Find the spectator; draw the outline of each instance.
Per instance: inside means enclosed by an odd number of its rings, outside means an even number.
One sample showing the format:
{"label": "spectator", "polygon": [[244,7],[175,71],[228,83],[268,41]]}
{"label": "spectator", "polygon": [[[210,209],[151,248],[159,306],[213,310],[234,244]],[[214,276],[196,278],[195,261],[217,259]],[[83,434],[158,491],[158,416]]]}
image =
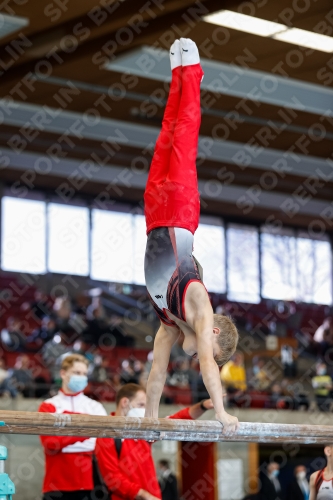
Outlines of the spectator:
{"label": "spectator", "polygon": [[126,333],[122,326],[123,319],[120,316],[112,315],[110,319],[109,326],[109,332],[111,336],[115,339],[116,345],[130,347],[134,346],[135,342],[134,338]]}
{"label": "spectator", "polygon": [[103,335],[107,332],[108,326],[106,322],[106,317],[104,309],[101,305],[100,301],[93,300],[92,304],[87,308],[87,315],[86,313],[87,324],[86,329],[82,333],[82,337],[86,343],[95,345],[99,347],[100,340]]}
{"label": "spectator", "polygon": [[105,357],[97,357],[97,359],[95,359],[95,366],[91,374],[90,379],[91,381],[95,382],[104,383],[110,381],[110,376],[111,376],[109,364],[109,360]]}
{"label": "spectator", "polygon": [[138,378],[134,371],[132,364],[132,362],[128,360],[123,360],[121,364],[121,370],[120,375],[121,383],[123,384],[132,383],[137,384],[138,382]]}
{"label": "spectator", "polygon": [[[112,492],[112,500],[159,500],[161,496],[151,452],[151,444],[143,440],[98,438],[96,445],[96,456],[101,475],[106,484],[108,492]],[[111,416],[144,417],[146,402],[146,392],[141,386],[134,384],[126,384],[118,392],[116,398],[116,411]],[[170,417],[190,420],[199,418],[206,410],[213,408],[211,400],[207,400],[180,411]]]}
{"label": "spectator", "polygon": [[282,345],[281,350],[281,361],[284,371],[284,376],[293,378],[296,377],[297,371],[296,367],[296,363],[294,359],[294,354],[293,349],[291,346],[287,345]]}
{"label": "spectator", "polygon": [[238,351],[236,351],[230,360],[222,367],[221,374],[221,379],[226,389],[231,389],[241,391],[245,391],[247,388],[246,378],[246,374],[243,362],[244,362],[243,354]]}
{"label": "spectator", "polygon": [[52,380],[56,381],[60,379],[58,378],[60,365],[62,361],[63,356],[68,353],[68,349],[67,336],[62,332],[58,332],[53,339],[46,343],[42,348],[40,352],[46,367],[47,367],[50,372]]}
{"label": "spectator", "polygon": [[265,369],[265,361],[261,358],[254,358],[253,370],[253,376],[251,380],[251,384],[253,388],[259,391],[264,391],[268,389],[271,383],[270,377]]}
{"label": "spectator", "polygon": [[271,390],[270,401],[270,407],[278,409],[286,409],[292,407],[292,403],[291,399],[286,396],[283,389],[280,384],[276,383],[272,386]]}
{"label": "spectator", "polygon": [[183,359],[175,362],[175,369],[171,371],[168,380],[167,384],[173,386],[181,388],[188,388],[190,384],[190,378],[191,376],[189,360],[187,359]]}
{"label": "spectator", "polygon": [[272,462],[267,465],[267,468],[265,472],[261,472],[260,477],[260,490],[258,494],[258,500],[284,500],[284,495],[283,495],[280,483],[278,479],[279,471],[280,468],[278,463]]}
{"label": "spectator", "polygon": [[[61,500],[87,500],[92,498],[91,493],[94,487],[93,480],[92,454],[95,448],[96,438],[68,436],[40,436],[45,455],[45,473],[43,487],[43,500],[53,500],[61,498]],[[57,395],[47,400],[40,405],[39,412],[64,414],[81,413],[92,415],[106,416],[106,411],[101,404],[85,396],[83,392],[87,384],[88,361],[81,355],[73,354],[63,359],[61,366],[60,375],[63,384]]]}
{"label": "spectator", "polygon": [[34,319],[39,322],[41,320],[46,316],[50,316],[51,312],[50,305],[50,301],[47,295],[43,290],[37,289],[34,294],[34,301],[30,303],[26,302],[22,304],[21,309],[26,312],[29,311],[29,315]]}
{"label": "spectator", "polygon": [[58,330],[57,327],[56,322],[54,318],[47,316],[43,316],[41,327],[33,331],[31,335],[27,338],[27,342],[31,343],[36,342],[39,346],[44,344],[48,342],[53,339]]}
{"label": "spectator", "polygon": [[23,355],[17,357],[10,379],[11,384],[16,388],[17,392],[21,393],[25,397],[33,397],[33,376],[31,371],[29,367],[30,363],[29,357],[27,355]]}
{"label": "spectator", "polygon": [[174,473],[170,469],[170,465],[168,460],[163,459],[158,461],[158,480],[162,495],[162,500],[179,500],[179,495],[178,490],[177,479]]}
{"label": "spectator", "polygon": [[309,483],[306,477],[307,471],[306,467],[303,465],[297,465],[294,470],[294,477],[293,481],[289,485],[288,489],[287,500],[308,500],[310,490]]}
{"label": "spectator", "polygon": [[86,316],[88,321],[95,320],[93,319],[97,318],[106,322],[106,313],[104,308],[102,304],[102,298],[99,296],[95,297],[93,297],[91,303],[87,308],[86,312]]}
{"label": "spectator", "polygon": [[318,408],[321,411],[328,411],[330,406],[331,400],[331,393],[333,386],[331,377],[327,373],[327,368],[325,363],[321,362],[317,364],[316,371],[316,375],[312,379],[312,386],[314,389],[315,396]]}
{"label": "spectator", "polygon": [[292,405],[292,409],[297,410],[301,408],[305,410],[308,410],[310,406],[309,398],[304,389],[303,385],[297,382],[293,384],[290,380],[284,378],[281,382],[281,386],[282,390],[289,400]]}
{"label": "spectator", "polygon": [[4,359],[0,359],[0,393],[3,395],[8,395],[14,398],[17,396],[17,391],[15,387],[14,387],[10,378],[10,374],[9,372],[6,368]]}
{"label": "spectator", "polygon": [[322,357],[326,352],[329,348],[333,346],[333,317],[329,317],[324,320],[322,325],[318,327],[314,335],[313,340],[319,345],[319,349]]}
{"label": "spectator", "polygon": [[101,348],[106,347],[110,348],[117,345],[122,346],[133,345],[132,337],[126,337],[120,328],[121,318],[117,317],[112,317],[109,321],[100,302],[95,301],[87,310],[87,325],[85,329],[82,333],[82,337],[85,342],[89,344],[93,344]]}
{"label": "spectator", "polygon": [[6,368],[5,364],[5,360],[2,358],[0,358],[0,383],[2,383],[9,375],[8,370]]}
{"label": "spectator", "polygon": [[222,367],[221,374],[221,379],[223,383],[227,393],[228,397],[228,406],[233,407],[243,403],[244,397],[244,392],[247,389],[246,374],[243,362],[244,360],[243,354],[238,351],[237,350],[230,360]]}
{"label": "spectator", "polygon": [[22,352],[25,348],[26,344],[26,338],[22,331],[22,323],[19,318],[13,316],[9,316],[6,322],[6,328],[1,330],[1,338],[2,344],[5,350],[18,352]]}
{"label": "spectator", "polygon": [[141,384],[142,386],[141,381],[144,381],[144,377],[145,367],[142,361],[135,359],[133,363],[133,370],[136,377],[140,386]]}
{"label": "spectator", "polygon": [[69,322],[70,322],[71,314],[72,310],[71,303],[69,299],[64,297],[57,297],[53,305],[53,311],[55,315],[58,329],[65,333],[69,333],[72,329]]}

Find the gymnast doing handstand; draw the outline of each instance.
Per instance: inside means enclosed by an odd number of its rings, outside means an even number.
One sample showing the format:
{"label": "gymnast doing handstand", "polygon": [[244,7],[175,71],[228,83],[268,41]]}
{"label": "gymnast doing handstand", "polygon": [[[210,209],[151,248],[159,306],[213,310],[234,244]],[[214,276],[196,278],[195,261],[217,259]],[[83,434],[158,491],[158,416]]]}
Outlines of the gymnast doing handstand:
{"label": "gymnast doing handstand", "polygon": [[199,130],[201,120],[200,97],[200,84],[203,77],[197,46],[192,40],[183,38],[175,41],[170,50],[172,78],[161,130],[155,148],[144,196],[147,233],[147,244],[145,258],[145,277],[148,294],[161,323],[155,338],[153,363],[147,385],[147,404],[145,416],[156,418],[166,376],[172,346],[181,335],[183,339],[183,349],[188,355],[199,359],[203,380],[213,402],[217,420],[223,424],[223,433],[228,434],[235,432],[238,426],[238,419],[228,414],[224,409],[219,367],[228,361],[236,349],[238,332],[231,319],[225,316],[214,314],[208,295],[199,273],[200,268],[193,256],[193,237],[199,223],[200,205],[196,166]]}

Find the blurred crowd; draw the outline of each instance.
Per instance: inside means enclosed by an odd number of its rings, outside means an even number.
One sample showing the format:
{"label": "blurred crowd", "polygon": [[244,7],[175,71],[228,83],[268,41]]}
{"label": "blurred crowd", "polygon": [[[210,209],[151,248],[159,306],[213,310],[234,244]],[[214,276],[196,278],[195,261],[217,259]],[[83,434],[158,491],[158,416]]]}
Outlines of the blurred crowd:
{"label": "blurred crowd", "polygon": [[[57,297],[53,302],[42,290],[36,290],[34,302],[24,302],[21,306],[21,312],[20,317],[11,316],[7,318],[6,326],[1,331],[1,342],[8,350],[17,352],[28,351],[38,351],[40,347],[62,337],[69,343],[79,341],[88,346],[94,345],[105,346],[133,346],[134,340],[122,327],[122,321],[120,316],[107,314],[104,306],[102,297],[98,296],[88,299],[89,305],[85,304],[86,300],[82,300],[82,304],[67,297]],[[26,324],[30,319],[35,322],[36,327],[28,336],[26,332]]]}
{"label": "blurred crowd", "polygon": [[294,468],[293,478],[289,480],[286,484],[282,485],[279,479],[280,471],[280,466],[278,462],[273,461],[266,464],[262,469],[260,474],[259,491],[257,494],[247,496],[242,500],[309,500],[310,490],[310,485],[307,467],[301,463]]}
{"label": "blurred crowd", "polygon": [[[35,290],[34,301],[22,303],[19,315],[8,317],[1,333],[2,350],[16,356],[8,369],[5,355],[0,358],[0,394],[14,398],[20,396],[44,397],[59,383],[57,379],[61,361],[70,351],[82,354],[90,361],[89,380],[93,386],[102,385],[115,392],[125,383],[137,383],[145,387],[153,360],[153,352],[147,352],[146,358],[137,359],[134,339],[126,330],[121,317],[106,312],[101,295],[89,297],[84,300],[74,301],[66,297],[59,297],[52,301],[42,290]],[[330,411],[333,407],[333,367],[329,354],[333,347],[333,321],[329,316],[317,330],[311,341],[311,349],[315,354],[315,361],[301,384],[297,374],[297,354],[291,346],[282,344],[279,357],[248,356],[245,363],[243,354],[237,350],[232,359],[221,368],[221,378],[225,391],[225,402],[227,406],[286,409],[293,410],[306,410],[316,407],[322,411]],[[183,339],[181,335],[172,349],[166,386],[163,396],[163,403],[194,403],[208,397],[201,375],[198,360],[187,357],[182,348]],[[117,347],[125,348],[127,355],[111,362],[110,353]],[[36,326],[27,332],[24,324],[31,318]],[[39,359],[36,366],[34,359]]]}

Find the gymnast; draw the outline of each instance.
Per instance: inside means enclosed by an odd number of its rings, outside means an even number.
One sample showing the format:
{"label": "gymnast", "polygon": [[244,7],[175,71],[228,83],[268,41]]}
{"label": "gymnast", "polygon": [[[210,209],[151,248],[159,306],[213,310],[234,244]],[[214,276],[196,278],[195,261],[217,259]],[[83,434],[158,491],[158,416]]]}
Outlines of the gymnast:
{"label": "gymnast", "polygon": [[238,339],[238,332],[231,319],[225,316],[214,314],[207,292],[203,284],[199,265],[192,255],[194,234],[198,226],[200,210],[196,165],[199,129],[201,120],[200,97],[200,85],[203,75],[197,46],[192,40],[183,38],[175,41],[170,50],[172,77],[168,99],[163,117],[162,128],[156,143],[144,196],[147,233],[147,244],[145,258],[145,277],[148,294],[160,321],[160,326],[155,338],[153,363],[147,385],[147,403],[145,416],[157,418],[160,399],[165,381],[172,346],[181,335],[183,349],[188,355],[199,360],[204,383],[214,404],[216,418],[223,426],[223,434],[232,434],[238,427],[238,419],[230,415],[224,410],[222,389],[218,366],[225,364],[235,351]]}
{"label": "gymnast", "polygon": [[309,500],[333,500],[333,444],[329,444],[325,446],[324,451],[326,458],[327,462],[325,467],[321,470],[314,472],[310,477],[310,491]]}

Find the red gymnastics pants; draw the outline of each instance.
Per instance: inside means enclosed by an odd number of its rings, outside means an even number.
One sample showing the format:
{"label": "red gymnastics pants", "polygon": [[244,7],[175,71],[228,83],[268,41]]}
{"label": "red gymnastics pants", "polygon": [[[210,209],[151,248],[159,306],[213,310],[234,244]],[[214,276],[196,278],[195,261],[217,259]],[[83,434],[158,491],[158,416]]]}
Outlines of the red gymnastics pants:
{"label": "red gymnastics pants", "polygon": [[167,103],[164,114],[161,131],[157,140],[147,182],[144,198],[147,233],[158,227],[178,227],[188,229],[193,235],[198,226],[200,209],[196,164],[199,131],[201,119],[200,98],[200,85],[203,74],[200,64],[174,68],[172,72],[172,79]]}

